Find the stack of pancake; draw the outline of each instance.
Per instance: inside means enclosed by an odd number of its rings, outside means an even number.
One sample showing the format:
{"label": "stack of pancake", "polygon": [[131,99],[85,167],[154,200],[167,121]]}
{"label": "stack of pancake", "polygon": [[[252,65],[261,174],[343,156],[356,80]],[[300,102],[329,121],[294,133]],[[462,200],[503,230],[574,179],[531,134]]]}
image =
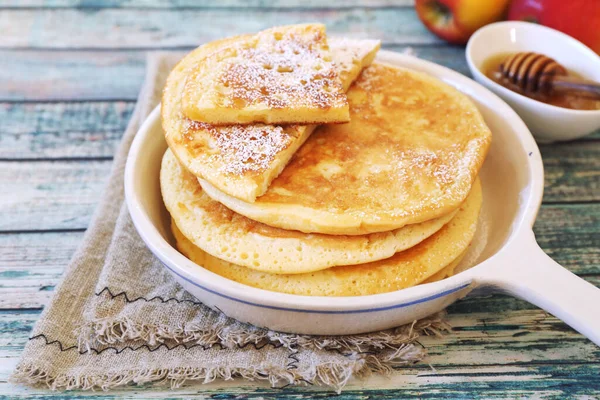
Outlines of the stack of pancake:
{"label": "stack of pancake", "polygon": [[478,174],[492,137],[475,105],[461,93],[427,74],[372,61],[380,46],[378,41],[327,38],[323,25],[309,24],[273,28],[254,35],[242,35],[205,44],[185,57],[170,74],[163,94],[162,123],[169,148],[162,161],[160,180],[164,202],[172,218],[172,228],[179,251],[200,266],[222,276],[250,286],[285,293],[318,296],[352,296],[389,292],[450,276],[474,238],[482,197]]}

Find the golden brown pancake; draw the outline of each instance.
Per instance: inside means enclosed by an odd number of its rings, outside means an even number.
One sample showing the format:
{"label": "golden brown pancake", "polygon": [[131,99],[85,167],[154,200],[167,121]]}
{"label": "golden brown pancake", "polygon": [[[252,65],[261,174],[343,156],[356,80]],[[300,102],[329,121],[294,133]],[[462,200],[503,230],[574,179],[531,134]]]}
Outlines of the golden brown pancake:
{"label": "golden brown pancake", "polygon": [[[186,117],[182,110],[181,100],[188,77],[192,71],[208,57],[213,54],[237,43],[249,35],[244,35],[208,43],[191,52],[170,73],[162,96],[162,124],[166,140],[170,148],[186,169],[210,183],[220,190],[230,195],[250,202],[265,192],[273,179],[281,172],[292,156],[313,131],[315,125],[268,125],[260,124],[221,126],[216,126],[192,120]],[[378,41],[337,39],[331,38],[329,42],[332,58],[338,68],[343,87],[346,91],[363,68],[371,63],[380,45]]]}
{"label": "golden brown pancake", "polygon": [[448,85],[426,74],[393,66],[376,63],[364,70],[347,94],[350,105],[351,120],[348,124],[322,125],[306,142],[279,176],[274,180],[265,194],[252,203],[232,197],[204,179],[199,180],[207,194],[236,212],[265,224],[285,229],[332,234],[358,235],[395,229],[446,215],[460,205],[468,194],[486,155],[491,139],[491,134],[477,108],[467,97]]}
{"label": "golden brown pancake", "polygon": [[425,280],[421,283],[430,283],[442,280],[451,276],[455,274],[455,269],[461,262],[466,255],[468,250],[467,249],[455,260],[453,262]]}
{"label": "golden brown pancake", "polygon": [[183,234],[197,246],[213,256],[251,269],[273,273],[303,273],[315,271],[338,265],[359,264],[384,259],[413,246],[435,233],[455,215],[456,211],[445,216],[418,224],[406,226],[393,231],[354,236],[311,234],[271,227],[235,213],[212,199],[204,193],[196,177],[181,167],[171,151],[167,150],[163,158],[160,174],[161,190],[164,202],[172,218]]}
{"label": "golden brown pancake", "polygon": [[191,119],[217,125],[260,123],[275,124],[289,123],[302,124],[345,122],[349,121],[349,109],[344,89],[341,82],[338,69],[333,62],[329,49],[324,24],[303,24],[283,26],[267,29],[249,37],[243,37],[233,44],[208,56],[191,71],[187,78],[182,98],[182,108],[185,115]]}
{"label": "golden brown pancake", "polygon": [[178,249],[193,262],[214,273],[243,284],[272,291],[309,296],[352,296],[378,294],[407,288],[423,282],[451,264],[464,254],[474,236],[482,200],[481,187],[477,179],[467,199],[453,219],[435,234],[413,247],[384,260],[352,266],[340,266],[314,272],[301,274],[274,274],[257,271],[227,262],[210,255],[194,245],[172,223],[172,229],[176,239]]}

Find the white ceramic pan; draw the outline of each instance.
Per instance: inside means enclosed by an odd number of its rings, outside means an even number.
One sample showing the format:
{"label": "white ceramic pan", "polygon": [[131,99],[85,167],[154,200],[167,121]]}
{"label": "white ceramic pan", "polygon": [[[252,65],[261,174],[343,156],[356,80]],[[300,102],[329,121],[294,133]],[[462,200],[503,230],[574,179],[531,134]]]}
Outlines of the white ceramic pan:
{"label": "white ceramic pan", "polygon": [[174,248],[169,228],[169,217],[162,202],[159,186],[159,171],[161,158],[166,148],[160,122],[159,109],[154,110],[137,134],[130,151],[125,174],[126,197],[131,216],[143,240],[182,286],[207,305],[239,320],[280,331],[310,334],[342,335],[379,330],[401,325],[437,312],[476,289],[500,291],[522,298],[548,311],[600,345],[600,290],[571,273],[549,258],[537,245],[532,229],[543,195],[543,165],[537,146],[526,126],[513,110],[494,94],[468,78],[444,67],[409,56],[381,50],[377,60],[425,72],[442,80],[470,96],[476,103],[493,133],[492,145],[480,175],[483,184],[484,200],[476,240],[465,262],[473,266],[445,280],[384,294],[341,298],[300,296],[271,292],[239,284],[212,273],[191,262]]}

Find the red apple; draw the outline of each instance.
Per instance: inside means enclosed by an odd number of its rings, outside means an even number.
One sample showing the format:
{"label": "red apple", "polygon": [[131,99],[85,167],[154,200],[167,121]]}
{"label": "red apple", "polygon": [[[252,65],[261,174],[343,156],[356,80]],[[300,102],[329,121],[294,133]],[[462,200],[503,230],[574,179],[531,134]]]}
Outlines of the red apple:
{"label": "red apple", "polygon": [[508,18],[512,20],[521,20],[539,23],[565,33],[579,40],[600,54],[600,0],[513,0],[510,7]]}
{"label": "red apple", "polygon": [[469,38],[476,30],[485,25],[502,19],[508,6],[509,0],[416,0],[415,5],[416,11],[419,17],[428,29],[440,37],[452,43],[463,44],[467,42]]}

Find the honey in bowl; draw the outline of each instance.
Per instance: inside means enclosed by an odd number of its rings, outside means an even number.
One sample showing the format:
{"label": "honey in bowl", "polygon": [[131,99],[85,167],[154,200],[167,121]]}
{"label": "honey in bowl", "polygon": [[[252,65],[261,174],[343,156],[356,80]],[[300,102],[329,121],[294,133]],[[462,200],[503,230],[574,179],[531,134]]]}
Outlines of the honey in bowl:
{"label": "honey in bowl", "polygon": [[[495,82],[509,89],[522,95],[547,104],[564,108],[579,110],[600,110],[600,100],[575,94],[575,93],[560,91],[553,91],[548,94],[534,93],[534,94],[526,92],[519,86],[511,82],[500,73],[500,66],[512,53],[500,53],[485,60],[481,69],[484,74]],[[578,74],[568,71],[568,76],[581,78]]]}

